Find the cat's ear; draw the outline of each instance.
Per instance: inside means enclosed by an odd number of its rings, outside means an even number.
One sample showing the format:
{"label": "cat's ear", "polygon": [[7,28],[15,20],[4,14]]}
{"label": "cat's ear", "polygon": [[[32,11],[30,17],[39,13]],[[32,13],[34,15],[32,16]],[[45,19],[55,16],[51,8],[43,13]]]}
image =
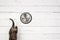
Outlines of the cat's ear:
{"label": "cat's ear", "polygon": [[16,34],[18,32],[18,28],[19,27],[15,26],[16,30]]}
{"label": "cat's ear", "polygon": [[17,29],[17,26],[14,27]]}

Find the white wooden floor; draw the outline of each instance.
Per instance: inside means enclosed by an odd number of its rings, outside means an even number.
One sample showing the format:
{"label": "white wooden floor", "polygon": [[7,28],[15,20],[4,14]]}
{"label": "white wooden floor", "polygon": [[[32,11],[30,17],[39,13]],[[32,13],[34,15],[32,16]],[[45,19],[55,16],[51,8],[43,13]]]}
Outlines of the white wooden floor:
{"label": "white wooden floor", "polygon": [[[60,40],[60,0],[0,0],[0,40],[9,40],[9,36],[8,32],[9,34],[9,29],[11,28],[12,22],[8,19],[11,18],[15,21],[15,22],[18,27],[18,40]],[[30,12],[31,16],[32,14],[32,19],[31,23],[27,24],[25,24],[21,23],[20,19],[20,15],[24,12]]]}

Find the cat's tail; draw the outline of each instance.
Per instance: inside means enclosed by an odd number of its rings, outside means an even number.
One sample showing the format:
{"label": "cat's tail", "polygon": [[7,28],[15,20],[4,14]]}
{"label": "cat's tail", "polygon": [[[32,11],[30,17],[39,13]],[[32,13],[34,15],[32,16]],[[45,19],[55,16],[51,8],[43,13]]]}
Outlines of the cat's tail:
{"label": "cat's tail", "polygon": [[12,26],[13,28],[15,24],[14,23],[13,19],[9,18],[12,22]]}

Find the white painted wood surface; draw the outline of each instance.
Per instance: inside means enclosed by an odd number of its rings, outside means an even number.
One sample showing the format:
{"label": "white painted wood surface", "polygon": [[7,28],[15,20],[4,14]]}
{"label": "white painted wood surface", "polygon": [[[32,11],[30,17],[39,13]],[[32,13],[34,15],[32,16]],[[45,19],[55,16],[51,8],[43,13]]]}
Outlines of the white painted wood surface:
{"label": "white painted wood surface", "polygon": [[[12,18],[15,22],[18,27],[18,40],[60,40],[60,0],[0,0],[0,40],[9,40],[9,33],[8,35],[9,31],[10,27],[11,27],[12,23],[9,19],[10,18]],[[31,23],[27,24],[25,24],[21,23],[20,19],[20,15],[24,12],[30,12],[32,16],[32,20]]]}

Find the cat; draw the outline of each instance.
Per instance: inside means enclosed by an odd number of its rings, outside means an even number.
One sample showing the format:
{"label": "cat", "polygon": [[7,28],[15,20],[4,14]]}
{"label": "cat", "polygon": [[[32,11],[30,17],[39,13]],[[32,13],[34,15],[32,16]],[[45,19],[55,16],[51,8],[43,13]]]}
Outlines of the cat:
{"label": "cat", "polygon": [[12,22],[12,26],[9,31],[9,40],[17,40],[17,35],[18,29],[16,25],[15,27],[15,24],[13,20],[13,19],[10,18],[10,19]]}

